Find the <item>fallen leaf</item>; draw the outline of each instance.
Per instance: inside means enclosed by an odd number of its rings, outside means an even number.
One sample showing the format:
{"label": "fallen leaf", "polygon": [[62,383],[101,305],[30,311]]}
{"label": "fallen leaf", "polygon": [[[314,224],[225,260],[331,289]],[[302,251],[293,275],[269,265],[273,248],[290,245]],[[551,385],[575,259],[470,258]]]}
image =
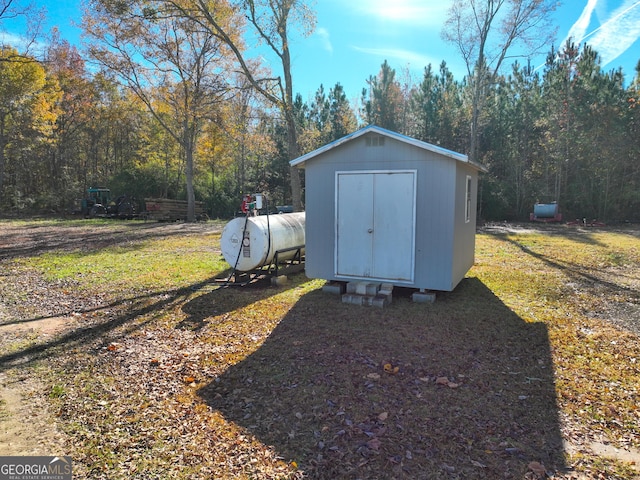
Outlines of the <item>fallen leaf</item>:
{"label": "fallen leaf", "polygon": [[546,475],[546,471],[545,467],[541,463],[534,461],[533,461],[528,464],[528,468],[534,473],[543,479]]}
{"label": "fallen leaf", "polygon": [[396,374],[399,372],[399,368],[398,366],[394,367],[389,363],[388,363],[383,366],[385,372],[391,374]]}
{"label": "fallen leaf", "polygon": [[374,438],[367,442],[367,447],[372,450],[378,451],[381,445],[380,439]]}
{"label": "fallen leaf", "polygon": [[455,383],[450,381],[447,377],[439,377],[435,380],[437,385],[442,385],[447,386],[450,388],[457,388],[461,385],[459,383]]}

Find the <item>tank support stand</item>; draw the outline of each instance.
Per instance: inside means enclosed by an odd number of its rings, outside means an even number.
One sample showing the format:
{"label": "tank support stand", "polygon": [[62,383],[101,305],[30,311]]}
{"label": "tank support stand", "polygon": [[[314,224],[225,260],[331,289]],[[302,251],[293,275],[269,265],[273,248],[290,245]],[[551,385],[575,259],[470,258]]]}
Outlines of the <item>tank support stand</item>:
{"label": "tank support stand", "polygon": [[[275,253],[272,262],[250,271],[244,272],[234,271],[227,279],[216,279],[216,282],[224,283],[228,285],[239,286],[247,285],[257,280],[272,277],[276,279],[283,275],[283,269],[285,273],[291,272],[291,273],[299,271],[303,266],[304,258],[303,253],[304,245],[278,250]],[[279,258],[282,256],[286,257],[284,261]],[[289,252],[295,252],[292,257]]]}

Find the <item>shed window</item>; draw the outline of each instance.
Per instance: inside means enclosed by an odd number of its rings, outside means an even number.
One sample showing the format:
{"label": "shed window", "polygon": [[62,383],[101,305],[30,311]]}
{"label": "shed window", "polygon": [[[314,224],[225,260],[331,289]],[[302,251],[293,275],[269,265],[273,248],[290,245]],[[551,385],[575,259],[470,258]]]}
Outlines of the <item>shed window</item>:
{"label": "shed window", "polygon": [[385,137],[380,135],[375,135],[371,136],[367,136],[366,139],[366,146],[369,147],[373,147],[384,146],[384,143]]}
{"label": "shed window", "polygon": [[466,223],[470,222],[471,218],[471,208],[472,202],[471,203],[472,196],[471,198],[472,192],[472,176],[466,176],[466,180],[465,203],[465,221]]}

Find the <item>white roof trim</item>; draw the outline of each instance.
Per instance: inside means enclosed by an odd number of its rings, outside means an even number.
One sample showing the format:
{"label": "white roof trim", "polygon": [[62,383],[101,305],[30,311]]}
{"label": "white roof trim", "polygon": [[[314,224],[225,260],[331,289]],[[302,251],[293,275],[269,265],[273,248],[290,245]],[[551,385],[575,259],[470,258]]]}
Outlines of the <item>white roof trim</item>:
{"label": "white roof trim", "polygon": [[304,167],[304,163],[309,160],[336,147],[366,134],[372,132],[415,146],[419,148],[443,155],[468,164],[483,172],[487,173],[487,169],[483,165],[470,161],[467,155],[462,154],[425,142],[373,125],[370,125],[317,149],[295,159],[290,161],[290,165]]}

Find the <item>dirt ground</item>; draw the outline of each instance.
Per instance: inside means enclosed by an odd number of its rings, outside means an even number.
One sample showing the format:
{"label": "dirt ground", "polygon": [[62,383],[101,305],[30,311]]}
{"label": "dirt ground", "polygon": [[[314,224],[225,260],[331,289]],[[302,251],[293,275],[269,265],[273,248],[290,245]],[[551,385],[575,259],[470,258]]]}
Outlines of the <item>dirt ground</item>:
{"label": "dirt ground", "polygon": [[[637,297],[640,293],[640,275],[634,274],[629,274],[628,268],[609,268],[600,270],[590,271],[586,274],[576,276],[577,280],[569,285],[575,292],[586,291],[592,295],[602,298],[601,308],[585,312],[588,317],[605,320],[640,337],[640,302],[636,301],[619,302],[615,300],[610,287],[623,288],[626,296]],[[568,226],[553,224],[490,223],[479,228],[479,233],[498,234],[508,234],[541,233],[547,235],[562,235],[573,236],[577,238],[602,231],[630,234],[636,237],[640,249],[640,226],[623,225],[619,228],[606,226],[606,230],[596,227]]]}
{"label": "dirt ground", "polygon": [[[64,315],[55,315],[55,312],[74,310],[73,302],[82,302],[82,308],[87,308],[87,299],[74,299],[49,290],[37,276],[13,276],[9,262],[17,258],[63,250],[71,251],[80,248],[98,249],[127,242],[135,242],[150,238],[212,231],[212,224],[152,223],[137,224],[135,228],[125,223],[121,227],[110,225],[93,225],[89,227],[60,225],[55,222],[44,222],[40,225],[26,227],[11,223],[0,223],[0,351],[7,345],[16,342],[41,342],[56,335],[71,331],[79,325],[76,317]],[[62,432],[56,429],[53,414],[47,408],[47,400],[35,375],[8,370],[0,372],[0,454],[13,456],[36,455],[48,456],[64,453],[64,445],[67,440]],[[10,299],[29,296],[28,305],[20,305]]]}
{"label": "dirt ground", "polygon": [[[56,313],[74,311],[74,302],[81,302],[85,310],[91,300],[71,298],[61,293],[64,287],[52,292],[35,276],[13,276],[11,262],[18,258],[55,251],[90,247],[94,249],[151,238],[212,231],[212,224],[141,224],[135,228],[94,225],[90,228],[45,223],[41,226],[27,228],[0,222],[0,349],[17,342],[37,342],[78,328],[79,320],[72,315],[60,315]],[[7,368],[0,371],[0,455],[48,455],[64,454],[64,446],[69,440],[55,427],[54,414],[46,408],[48,402],[43,387],[38,382],[36,375],[30,375],[29,371]],[[617,325],[640,336],[640,303],[630,303],[622,309],[619,303],[612,302],[601,311],[592,313],[595,318],[614,318]],[[604,457],[620,459],[640,464],[640,452],[634,449],[620,450],[597,442],[589,446],[592,451]],[[521,233],[527,229],[553,234],[555,229],[543,226],[495,224],[482,226],[482,232]],[[640,276],[634,275],[614,279],[632,291],[640,292]],[[600,280],[604,285],[616,275],[613,270],[601,274]],[[582,285],[576,285],[575,289],[596,288],[597,281],[590,285],[587,277]],[[3,300],[25,296],[30,298],[28,304]],[[566,451],[571,452],[572,445],[565,445]]]}

